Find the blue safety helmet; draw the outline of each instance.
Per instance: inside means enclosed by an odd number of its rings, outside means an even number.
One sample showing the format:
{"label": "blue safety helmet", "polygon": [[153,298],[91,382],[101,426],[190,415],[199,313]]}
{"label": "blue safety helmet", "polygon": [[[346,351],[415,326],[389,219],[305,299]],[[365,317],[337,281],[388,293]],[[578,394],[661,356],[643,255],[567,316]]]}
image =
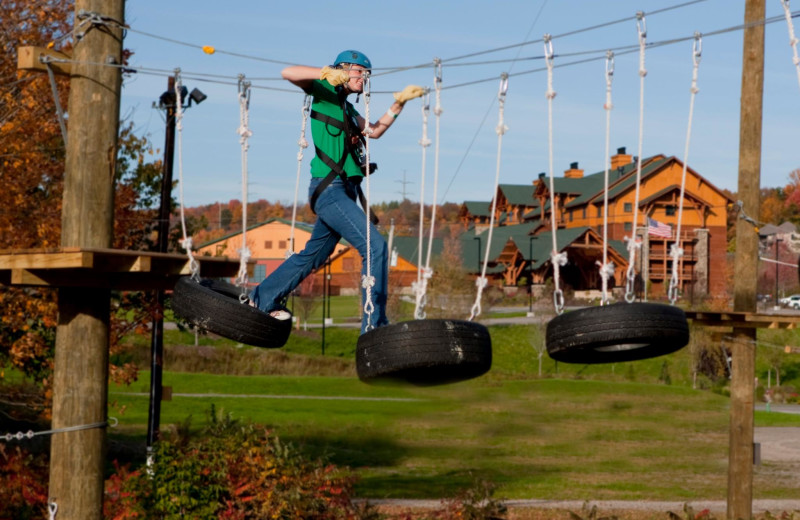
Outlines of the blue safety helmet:
{"label": "blue safety helmet", "polygon": [[333,66],[337,67],[344,63],[360,65],[366,69],[371,69],[371,62],[367,56],[360,52],[355,50],[345,50],[338,54]]}

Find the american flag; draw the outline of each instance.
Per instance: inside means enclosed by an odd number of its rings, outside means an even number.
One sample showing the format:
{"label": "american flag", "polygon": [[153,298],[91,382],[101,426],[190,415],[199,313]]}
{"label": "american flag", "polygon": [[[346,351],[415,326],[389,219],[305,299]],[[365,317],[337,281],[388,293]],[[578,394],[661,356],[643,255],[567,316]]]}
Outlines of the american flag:
{"label": "american flag", "polygon": [[670,225],[659,222],[651,218],[648,218],[648,233],[649,235],[667,238],[672,238],[672,228]]}

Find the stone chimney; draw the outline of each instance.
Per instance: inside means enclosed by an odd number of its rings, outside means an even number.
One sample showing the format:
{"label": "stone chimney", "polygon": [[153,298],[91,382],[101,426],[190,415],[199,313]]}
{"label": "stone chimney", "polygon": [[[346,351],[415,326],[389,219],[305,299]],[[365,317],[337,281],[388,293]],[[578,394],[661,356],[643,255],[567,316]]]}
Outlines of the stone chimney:
{"label": "stone chimney", "polygon": [[611,157],[611,169],[616,169],[627,165],[633,162],[633,157],[626,153],[626,147],[622,147],[617,149],[617,154]]}
{"label": "stone chimney", "polygon": [[570,168],[564,172],[564,178],[582,178],[584,174],[584,170],[578,168],[578,162],[574,162],[570,164]]}

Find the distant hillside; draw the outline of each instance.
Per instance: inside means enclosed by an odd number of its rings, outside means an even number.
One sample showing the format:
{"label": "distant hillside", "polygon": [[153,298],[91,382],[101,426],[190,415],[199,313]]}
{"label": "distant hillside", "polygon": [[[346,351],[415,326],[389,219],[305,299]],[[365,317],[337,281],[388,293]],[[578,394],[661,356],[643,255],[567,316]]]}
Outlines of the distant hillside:
{"label": "distant hillside", "polygon": [[[208,223],[206,228],[195,233],[194,242],[200,244],[242,229],[243,206],[240,200],[234,199],[229,201],[193,207],[184,208],[187,218],[194,218]],[[418,234],[419,226],[419,204],[407,199],[401,202],[394,201],[373,206],[373,210],[379,218],[381,230],[388,231],[390,224],[394,222],[396,234],[402,236],[413,236]],[[278,202],[270,202],[263,199],[248,203],[247,214],[248,226],[276,217],[291,220],[293,208]],[[446,237],[458,234],[461,228],[458,221],[459,203],[446,203],[436,207],[436,236]],[[297,221],[312,223],[317,219],[307,203],[297,207]],[[429,233],[431,206],[427,205],[425,209],[424,233]]]}

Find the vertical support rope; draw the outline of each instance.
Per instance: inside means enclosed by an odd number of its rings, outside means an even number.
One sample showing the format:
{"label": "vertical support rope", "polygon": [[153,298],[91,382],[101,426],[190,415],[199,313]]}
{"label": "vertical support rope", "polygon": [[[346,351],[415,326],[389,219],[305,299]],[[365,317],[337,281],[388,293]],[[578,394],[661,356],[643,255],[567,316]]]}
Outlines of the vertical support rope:
{"label": "vertical support rope", "polygon": [[497,202],[497,198],[501,161],[502,142],[503,136],[508,129],[504,121],[504,107],[508,86],[508,74],[504,72],[501,76],[498,94],[499,113],[498,118],[498,123],[496,127],[496,132],[498,136],[496,166],[496,171],[493,189],[494,196],[493,197],[490,215],[490,220],[487,237],[487,244],[485,250],[480,276],[476,280],[477,291],[475,301],[471,309],[471,313],[467,321],[471,321],[481,313],[481,301],[483,289],[488,285],[488,280],[486,277],[486,272],[490,255],[492,236],[494,225]]}
{"label": "vertical support rope", "polygon": [[182,85],[180,68],[176,68],[174,85],[175,93],[175,124],[177,135],[177,152],[179,179],[179,192],[180,214],[182,233],[182,237],[181,244],[188,256],[191,276],[192,280],[199,281],[199,264],[192,252],[192,239],[187,234],[183,188],[184,184],[183,175],[182,146],[182,125],[183,113],[182,100],[181,96],[182,92]]}
{"label": "vertical support rope", "polygon": [[609,50],[606,55],[605,70],[606,94],[606,100],[604,106],[606,113],[606,124],[605,141],[604,162],[606,165],[604,172],[603,223],[603,241],[602,262],[597,262],[602,282],[602,288],[601,305],[608,305],[608,281],[610,277],[614,275],[614,264],[608,261],[608,197],[609,175],[610,140],[611,118],[611,111],[613,110],[612,95],[612,83],[614,71],[614,53]]}
{"label": "vertical support rope", "polygon": [[290,248],[286,253],[286,258],[289,258],[294,253],[295,243],[295,232],[297,216],[297,210],[302,163],[304,156],[304,149],[310,146],[305,136],[312,98],[312,97],[306,93],[301,111],[302,113],[302,121],[300,137],[298,141],[299,150],[297,154],[297,165],[294,198],[294,202],[292,212],[292,218],[290,232]]}
{"label": "vertical support rope", "polygon": [[800,56],[798,56],[798,48],[797,50],[798,39],[796,38],[792,18],[792,14],[790,10],[790,0],[781,0],[783,6],[789,34],[790,46],[791,44],[793,55],[793,62],[796,68],[798,79],[798,83],[800,86]]}
{"label": "vertical support rope", "polygon": [[249,138],[253,135],[249,127],[249,107],[251,88],[251,83],[241,74],[239,78],[238,87],[238,95],[240,110],[240,125],[237,132],[240,137],[242,178],[242,242],[240,250],[240,265],[235,284],[242,289],[238,300],[243,303],[247,301],[247,284],[248,280],[247,265],[252,253],[247,244],[246,234],[247,226],[248,186],[248,160]]}
{"label": "vertical support rope", "polygon": [[554,308],[557,314],[563,313],[564,305],[564,299],[563,292],[560,287],[560,267],[567,265],[567,253],[558,253],[557,240],[556,209],[555,200],[553,154],[553,126],[552,107],[556,92],[553,88],[553,48],[551,35],[545,34],[543,38],[545,59],[547,68],[547,88],[546,95],[548,102],[548,155],[549,173],[551,228],[552,242],[551,261],[553,268],[554,291],[553,296]]}
{"label": "vertical support rope", "polygon": [[430,94],[427,89],[422,101],[422,136],[419,142],[422,148],[422,156],[420,190],[419,230],[417,262],[418,266],[416,282],[411,283],[415,296],[415,309],[414,313],[415,319],[424,319],[426,316],[424,309],[427,303],[426,294],[428,280],[432,275],[432,271],[429,267],[423,265],[424,209],[424,203],[427,147],[432,143],[427,134],[430,105]]}
{"label": "vertical support rope", "polygon": [[[646,20],[642,11],[637,13],[637,26],[639,46],[639,72],[640,80],[639,113],[638,145],[636,179],[632,237],[625,237],[629,256],[626,277],[626,287],[625,300],[631,304],[635,299],[635,271],[636,251],[642,247],[642,241],[637,237],[637,232],[640,198],[641,175],[642,167],[644,111],[644,89],[647,72],[645,65],[646,33]],[[646,300],[646,291],[644,299]]]}
{"label": "vertical support rope", "polygon": [[672,267],[670,283],[668,293],[670,302],[674,305],[678,298],[679,288],[679,283],[678,264],[684,253],[684,250],[680,246],[686,177],[690,141],[694,106],[696,95],[699,91],[697,86],[698,72],[702,49],[702,38],[700,33],[696,32],[693,44],[693,67],[689,113],[684,153],[679,205],[678,218],[676,228],[675,242],[671,245],[670,254],[672,261]]}
{"label": "vertical support rope", "polygon": [[372,315],[374,311],[374,306],[372,300],[372,289],[375,284],[375,278],[372,274],[371,267],[371,226],[370,215],[371,209],[369,163],[370,165],[370,137],[371,133],[370,120],[370,80],[369,73],[365,71],[363,73],[363,87],[365,102],[365,120],[366,120],[364,132],[365,138],[365,163],[367,166],[365,195],[366,201],[365,207],[366,227],[366,273],[362,279],[362,287],[365,288],[366,294],[364,305],[364,311],[367,316],[367,322],[366,331],[371,331],[374,327],[372,320]]}
{"label": "vertical support rope", "polygon": [[430,269],[433,242],[435,227],[437,202],[437,194],[439,171],[440,131],[440,123],[443,110],[441,104],[442,76],[442,64],[440,58],[435,58],[434,63],[436,71],[434,81],[435,81],[436,103],[434,108],[435,122],[435,139],[436,143],[434,157],[434,183],[432,197],[432,208],[428,247],[426,258],[426,268]]}

